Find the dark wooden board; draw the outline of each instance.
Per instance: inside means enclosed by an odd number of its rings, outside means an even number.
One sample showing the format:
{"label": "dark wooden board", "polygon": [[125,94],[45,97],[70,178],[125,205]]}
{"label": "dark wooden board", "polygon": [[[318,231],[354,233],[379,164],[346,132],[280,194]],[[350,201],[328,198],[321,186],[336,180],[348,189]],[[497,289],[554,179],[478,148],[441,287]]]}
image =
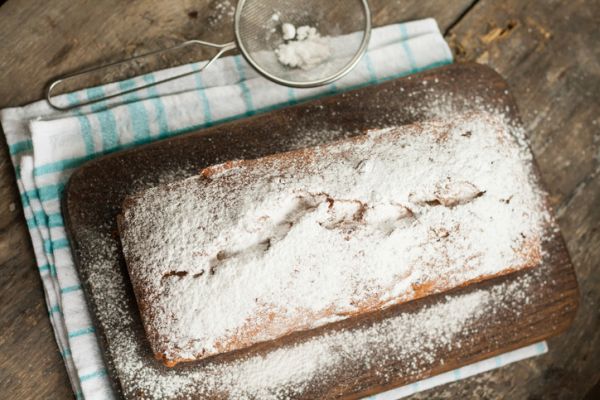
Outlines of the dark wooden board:
{"label": "dark wooden board", "polygon": [[[99,236],[111,236],[117,246],[115,219],[125,195],[155,185],[165,176],[176,174],[180,177],[193,175],[203,167],[231,159],[252,158],[336,139],[348,134],[359,134],[371,128],[417,122],[425,118],[425,105],[430,102],[431,91],[446,93],[454,107],[463,110],[471,110],[476,97],[489,107],[506,110],[515,123],[520,122],[516,108],[505,81],[491,69],[475,64],[459,64],[401,79],[222,125],[107,156],[87,163],[74,173],[65,191],[63,208],[76,262],[93,315],[97,313],[105,296],[94,282],[95,273],[87,262],[102,256],[94,240]],[[531,280],[529,301],[510,309],[484,316],[470,327],[476,334],[469,338],[468,345],[439,354],[417,374],[402,375],[402,362],[385,366],[389,376],[382,375],[375,369],[350,370],[341,373],[326,386],[312,386],[301,398],[353,398],[405,384],[544,339],[562,332],[573,321],[578,301],[577,282],[563,240],[557,231],[548,231],[543,265],[531,271],[524,271],[451,292],[449,296],[456,296],[484,288],[490,288],[528,274]],[[353,329],[357,326],[376,324],[383,319],[405,312],[414,312],[441,301],[442,296],[431,296],[359,320],[349,320],[313,333],[321,334],[328,329]],[[116,368],[115,360],[123,355],[111,351],[111,331],[100,316],[97,321],[100,340],[116,389],[133,397],[135,383],[123,381],[123,372]],[[127,312],[134,317],[133,325],[120,327],[130,330],[145,353],[148,368],[159,370],[164,367],[152,359],[145,341],[131,288],[128,281],[125,288],[128,294]],[[126,271],[122,257],[119,253],[113,265],[126,278]],[[280,341],[282,345],[304,340],[300,335]],[[203,368],[201,362],[191,368]],[[269,351],[258,348],[250,351]]]}

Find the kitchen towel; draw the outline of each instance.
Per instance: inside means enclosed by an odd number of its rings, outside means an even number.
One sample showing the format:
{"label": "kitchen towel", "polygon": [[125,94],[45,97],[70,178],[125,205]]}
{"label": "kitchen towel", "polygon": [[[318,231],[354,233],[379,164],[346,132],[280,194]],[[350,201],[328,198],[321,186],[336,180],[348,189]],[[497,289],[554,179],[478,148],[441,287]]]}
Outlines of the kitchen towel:
{"label": "kitchen towel", "polygon": [[[0,117],[15,170],[22,203],[44,289],[50,320],[74,390],[78,398],[104,399],[113,397],[106,371],[95,336],[95,332],[73,262],[60,211],[60,197],[68,178],[78,166],[90,159],[115,151],[227,121],[286,106],[300,101],[391,79],[451,63],[452,55],[435,21],[430,19],[374,28],[367,53],[353,71],[334,84],[312,89],[294,89],[277,85],[258,75],[239,55],[222,58],[205,71],[118,98],[112,103],[104,101],[68,112],[57,112],[43,100],[24,107],[3,109]],[[514,361],[546,352],[546,343],[538,344],[376,396],[376,399],[398,398],[434,386],[507,364]],[[56,100],[63,104],[73,104],[162,79],[183,72],[198,70],[203,63],[195,63],[140,76],[124,81],[61,95]]]}

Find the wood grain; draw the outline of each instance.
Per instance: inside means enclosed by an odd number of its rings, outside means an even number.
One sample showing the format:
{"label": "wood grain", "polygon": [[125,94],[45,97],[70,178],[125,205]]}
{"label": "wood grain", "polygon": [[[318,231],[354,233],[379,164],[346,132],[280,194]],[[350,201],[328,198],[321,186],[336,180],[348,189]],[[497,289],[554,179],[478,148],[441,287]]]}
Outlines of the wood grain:
{"label": "wood grain", "polygon": [[[582,398],[600,378],[600,275],[596,272],[600,255],[600,202],[599,153],[600,149],[598,90],[600,74],[597,34],[600,6],[598,1],[514,1],[370,0],[374,21],[377,25],[423,17],[434,17],[448,36],[459,59],[474,60],[491,65],[506,77],[514,90],[544,178],[550,191],[582,288],[582,304],[575,325],[566,335],[552,341],[549,355],[521,363],[414,397],[461,398]],[[124,1],[8,0],[0,9],[0,107],[20,105],[41,98],[43,85],[53,76],[85,65],[147,50],[182,39],[199,36],[215,40],[231,38],[231,27],[227,18],[218,18],[217,5],[225,0]],[[0,382],[4,391],[16,398],[73,398],[47,317],[43,296],[4,139],[0,134],[0,367]],[[520,23],[509,30],[511,20]]]}

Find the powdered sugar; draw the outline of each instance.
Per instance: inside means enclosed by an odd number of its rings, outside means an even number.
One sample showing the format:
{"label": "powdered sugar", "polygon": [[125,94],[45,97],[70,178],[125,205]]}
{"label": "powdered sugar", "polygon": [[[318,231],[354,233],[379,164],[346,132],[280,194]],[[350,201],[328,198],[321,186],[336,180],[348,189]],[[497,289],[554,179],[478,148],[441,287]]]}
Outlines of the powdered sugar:
{"label": "powdered sugar", "polygon": [[[224,362],[207,363],[195,369],[164,369],[146,360],[145,342],[136,341],[130,327],[133,323],[131,313],[119,311],[127,309],[126,296],[123,291],[126,285],[121,274],[115,268],[103,268],[107,263],[100,259],[89,262],[98,264],[97,276],[89,277],[94,287],[107,295],[100,303],[100,316],[108,319],[104,322],[109,328],[111,351],[115,353],[114,361],[127,397],[139,397],[153,399],[221,396],[238,399],[286,399],[303,395],[315,385],[332,385],[343,370],[349,379],[355,374],[363,374],[373,368],[380,372],[383,383],[399,375],[416,376],[429,365],[439,359],[440,355],[462,347],[464,338],[477,333],[472,329],[482,328],[481,319],[508,310],[518,315],[519,311],[529,300],[529,288],[533,281],[541,279],[539,274],[527,275],[507,283],[457,296],[446,297],[432,305],[415,312],[404,313],[375,324],[348,330],[338,330],[265,352]],[[110,237],[97,238],[96,244],[106,257],[116,257],[117,250]],[[391,365],[403,360],[402,369],[391,374],[385,365]]]}
{"label": "powdered sugar", "polygon": [[315,27],[307,26],[301,26],[297,28],[288,22],[281,25],[282,33],[282,37],[286,42],[279,45],[275,52],[280,63],[292,68],[300,68],[306,70],[312,69],[326,60],[330,57],[331,53],[329,45],[329,39],[321,36]]}
{"label": "powdered sugar", "polygon": [[540,261],[541,235],[546,222],[542,200],[531,181],[531,171],[521,157],[521,150],[501,118],[485,113],[456,116],[453,121],[429,122],[399,129],[372,132],[366,139],[305,151],[298,161],[276,158],[211,168],[208,178],[197,177],[162,188],[154,188],[134,198],[134,205],[126,211],[123,235],[124,250],[128,260],[145,260],[128,264],[132,281],[142,302],[152,309],[151,315],[143,313],[154,351],[169,359],[201,357],[280,337],[291,331],[309,329],[359,313],[375,310],[490,276],[536,265]]}
{"label": "powdered sugar", "polygon": [[215,28],[219,25],[232,24],[235,11],[235,7],[230,0],[220,0],[215,2],[211,2],[211,6],[209,12],[208,18],[208,22],[209,26]]}

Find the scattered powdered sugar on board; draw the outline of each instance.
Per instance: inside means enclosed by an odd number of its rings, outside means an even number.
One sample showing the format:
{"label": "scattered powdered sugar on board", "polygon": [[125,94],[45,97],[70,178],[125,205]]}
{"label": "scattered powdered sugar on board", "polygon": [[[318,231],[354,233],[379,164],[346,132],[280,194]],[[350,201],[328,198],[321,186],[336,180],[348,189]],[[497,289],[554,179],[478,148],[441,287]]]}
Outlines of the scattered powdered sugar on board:
{"label": "scattered powdered sugar on board", "polygon": [[194,177],[168,186],[151,189],[129,199],[121,226],[122,242],[137,300],[144,304],[142,315],[153,351],[167,362],[204,357],[241,348],[367,312],[374,311],[471,282],[540,264],[542,235],[548,223],[542,198],[535,192],[530,171],[519,157],[519,148],[500,119],[485,113],[456,115],[453,122],[426,122],[397,129],[377,130],[355,140],[307,150],[291,158],[274,157],[208,168],[206,177]]}
{"label": "scattered powdered sugar on board", "polygon": [[[187,369],[168,369],[156,363],[149,363],[144,357],[151,356],[142,347],[147,343],[136,341],[131,329],[132,316],[128,311],[123,276],[108,262],[98,259],[89,262],[98,266],[95,274],[89,278],[93,287],[103,293],[99,306],[100,316],[108,319],[102,322],[109,327],[111,350],[114,354],[114,366],[119,372],[126,396],[153,399],[199,397],[209,396],[242,399],[284,399],[297,397],[319,384],[333,384],[341,371],[346,371],[346,377],[376,368],[386,381],[398,375],[409,376],[417,375],[438,359],[442,353],[458,349],[481,327],[480,320],[509,310],[518,317],[520,308],[530,300],[529,286],[537,279],[541,279],[540,274],[529,274],[485,290],[476,290],[465,294],[442,297],[440,301],[416,311],[403,313],[374,324],[346,330],[338,330],[256,354],[222,362],[206,362],[201,368]],[[94,242],[106,260],[116,257],[117,249],[110,237],[98,237]],[[389,376],[385,366],[403,360],[402,369]]]}
{"label": "scattered powdered sugar on board", "polygon": [[[546,286],[546,268],[538,268],[517,279],[485,289],[486,294],[452,295],[417,312],[399,314],[401,325],[394,325],[394,317],[382,320],[369,327],[330,333],[261,354],[225,362],[205,360],[189,368],[168,369],[153,359],[139,322],[138,312],[125,271],[120,263],[121,256],[112,222],[105,226],[90,226],[84,234],[80,234],[79,241],[85,248],[79,261],[86,272],[85,284],[103,335],[112,378],[117,380],[125,398],[163,399],[168,398],[199,398],[282,399],[303,396],[314,387],[322,396],[324,388],[338,386],[341,376],[353,388],[356,384],[354,378],[361,375],[369,376],[374,371],[378,376],[377,385],[383,385],[400,376],[414,376],[421,379],[420,373],[445,362],[440,356],[457,357],[461,352],[447,353],[447,349],[467,348],[482,355],[501,348],[505,342],[496,345],[494,339],[485,338],[485,347],[473,350],[469,340],[501,330],[510,329],[512,323],[518,321],[521,313],[532,314],[528,303],[538,304],[542,295],[537,289]],[[417,120],[428,118],[452,119],[461,108],[450,107],[457,100],[446,97],[443,91],[422,102],[422,107],[409,110]],[[523,128],[502,111],[478,102],[478,98],[468,97],[469,106],[492,113],[503,119],[521,147],[521,160],[530,167],[531,155],[525,142]],[[291,137],[295,148],[320,144],[324,139],[319,131]],[[369,121],[376,126],[402,124],[392,114]],[[431,332],[429,322],[438,318],[445,328]],[[557,225],[552,221],[548,233],[557,233]],[[534,189],[545,196],[532,175]],[[312,348],[311,358],[305,357],[297,349],[308,352]],[[274,376],[280,387],[274,387],[268,382]],[[388,345],[395,340],[401,344],[395,348]],[[157,182],[151,181],[145,187],[152,187]],[[355,331],[372,333],[368,337]],[[407,91],[407,96],[414,96],[414,92]],[[465,310],[472,312],[471,316],[464,314]],[[426,324],[428,329],[418,329]],[[481,301],[478,307],[472,305]]]}

